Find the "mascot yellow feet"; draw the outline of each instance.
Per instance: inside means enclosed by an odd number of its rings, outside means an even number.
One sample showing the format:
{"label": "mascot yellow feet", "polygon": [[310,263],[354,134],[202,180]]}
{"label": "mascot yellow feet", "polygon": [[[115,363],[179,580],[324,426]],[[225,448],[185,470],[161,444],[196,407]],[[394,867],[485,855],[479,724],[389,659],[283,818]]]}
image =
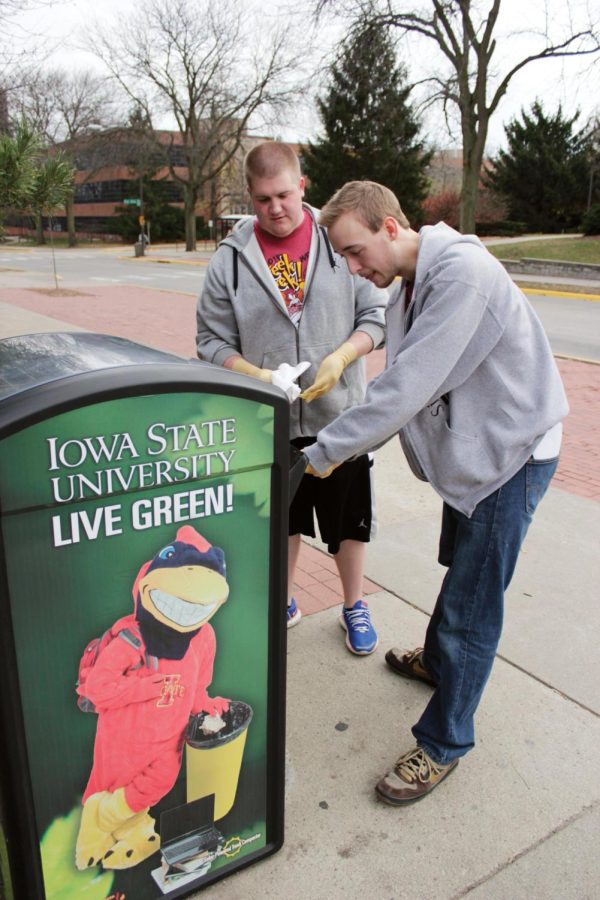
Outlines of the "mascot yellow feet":
{"label": "mascot yellow feet", "polygon": [[76,867],[80,870],[92,867],[100,863],[106,853],[111,849],[115,842],[112,833],[102,829],[99,824],[98,813],[100,802],[110,794],[106,792],[100,792],[90,796],[83,807],[79,832],[76,844]]}
{"label": "mascot yellow feet", "polygon": [[84,804],[79,832],[76,845],[76,867],[81,870],[100,864],[106,869],[122,869],[134,866],[150,856],[160,848],[160,839],[154,828],[155,821],[148,813],[148,808],[135,814],[129,807],[125,799],[124,789],[120,788],[113,793],[105,791],[91,795]]}
{"label": "mascot yellow feet", "polygon": [[160,849],[160,838],[154,829],[155,821],[146,810],[135,815],[120,828],[113,832],[116,842],[104,857],[102,862],[104,869],[125,869],[136,865],[144,860]]}

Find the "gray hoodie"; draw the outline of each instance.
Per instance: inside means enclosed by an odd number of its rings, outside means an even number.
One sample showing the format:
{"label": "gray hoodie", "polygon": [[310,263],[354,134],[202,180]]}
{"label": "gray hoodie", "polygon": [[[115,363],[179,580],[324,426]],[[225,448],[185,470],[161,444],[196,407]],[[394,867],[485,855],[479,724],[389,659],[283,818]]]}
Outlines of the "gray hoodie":
{"label": "gray hoodie", "polygon": [[[276,369],[282,362],[292,365],[308,360],[312,364],[297,382],[303,390],[313,384],[319,365],[324,357],[340,346],[356,330],[365,331],[372,339],[375,348],[383,343],[385,312],[388,295],[361,278],[351,275],[344,260],[333,252],[324,229],[317,227],[316,210],[307,207],[313,219],[313,231],[304,291],[304,308],[297,329],[291,320],[254,233],[254,219],[243,220],[221,244],[211,261],[197,307],[197,352],[201,359],[221,366],[230,355],[239,354],[258,367]],[[290,407],[291,437],[313,436],[342,412],[363,401],[366,385],[364,359],[358,359],[346,368],[336,386],[325,396],[308,404],[298,399]]]}
{"label": "gray hoodie", "polygon": [[400,284],[389,303],[387,313],[387,359],[385,371],[369,385],[365,402],[343,415],[318,435],[318,443],[305,452],[314,468],[321,473],[335,463],[374,448],[398,433],[409,462],[416,475],[429,481],[446,502],[469,517],[480,501],[506,482],[524,465],[542,436],[569,412],[562,383],[543,328],[529,303],[501,265],[475,236],[462,235],[442,223],[421,229],[415,279],[410,306],[405,310],[405,284]]}

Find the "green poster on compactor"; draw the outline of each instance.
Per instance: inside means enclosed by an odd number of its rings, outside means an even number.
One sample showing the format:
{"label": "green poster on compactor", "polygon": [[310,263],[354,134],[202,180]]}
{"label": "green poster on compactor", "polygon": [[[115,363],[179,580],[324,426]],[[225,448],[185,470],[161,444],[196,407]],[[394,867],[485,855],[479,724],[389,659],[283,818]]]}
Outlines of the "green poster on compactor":
{"label": "green poster on compactor", "polygon": [[268,832],[273,790],[269,787],[269,637],[273,603],[271,514],[274,453],[274,407],[242,397],[182,392],[120,397],[59,413],[7,436],[0,445],[0,484],[4,561],[26,756],[32,819],[39,844],[45,898],[149,898],[184,895],[262,853],[274,837]]}

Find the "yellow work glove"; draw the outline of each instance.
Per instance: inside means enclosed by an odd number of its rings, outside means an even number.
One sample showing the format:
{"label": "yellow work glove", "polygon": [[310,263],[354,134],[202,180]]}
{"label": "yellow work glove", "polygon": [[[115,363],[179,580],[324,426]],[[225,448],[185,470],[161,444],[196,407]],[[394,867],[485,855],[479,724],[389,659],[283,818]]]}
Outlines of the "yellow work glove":
{"label": "yellow work glove", "polygon": [[310,402],[321,397],[330,391],[338,382],[345,368],[358,357],[358,351],[351,342],[347,341],[341,345],[338,349],[324,358],[319,367],[314,383],[300,395],[300,399]]}
{"label": "yellow work glove", "polygon": [[242,357],[237,357],[234,361],[231,367],[233,371],[248,375],[256,378],[264,382],[271,383],[272,379],[272,370],[260,368],[250,363]]}
{"label": "yellow work glove", "polygon": [[98,805],[97,818],[99,828],[103,831],[112,833],[117,828],[134,815],[134,813],[128,805],[125,799],[125,789],[122,787],[113,792],[107,792]]}
{"label": "yellow work glove", "polygon": [[309,463],[305,470],[305,474],[306,474],[322,479],[327,478],[340,464],[335,464],[330,467],[321,473],[314,469],[310,463]]}

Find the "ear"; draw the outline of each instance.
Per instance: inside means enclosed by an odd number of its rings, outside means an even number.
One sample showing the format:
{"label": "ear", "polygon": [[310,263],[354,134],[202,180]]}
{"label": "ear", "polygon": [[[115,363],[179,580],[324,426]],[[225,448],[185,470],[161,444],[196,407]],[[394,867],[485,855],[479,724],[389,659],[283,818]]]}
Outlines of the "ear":
{"label": "ear", "polygon": [[388,216],[384,218],[382,227],[385,231],[390,240],[394,240],[397,237],[399,228],[399,224],[395,218],[391,216]]}
{"label": "ear", "polygon": [[304,197],[305,189],[305,177],[301,176],[299,183],[299,187],[301,192],[301,196]]}

